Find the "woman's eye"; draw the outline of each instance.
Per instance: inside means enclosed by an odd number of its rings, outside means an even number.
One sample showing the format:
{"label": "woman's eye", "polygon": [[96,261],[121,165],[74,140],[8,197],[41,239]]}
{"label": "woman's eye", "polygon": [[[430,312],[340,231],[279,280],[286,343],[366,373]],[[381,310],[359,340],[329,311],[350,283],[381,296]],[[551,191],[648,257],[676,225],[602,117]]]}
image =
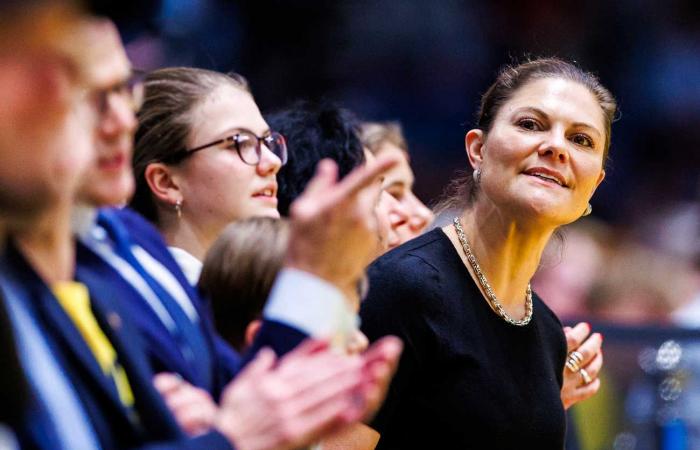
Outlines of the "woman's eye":
{"label": "woman's eye", "polygon": [[399,189],[388,189],[387,192],[393,197],[397,200],[402,200],[405,194],[403,190]]}
{"label": "woman's eye", "polygon": [[572,137],[572,142],[573,142],[578,145],[589,147],[593,147],[593,142],[591,138],[583,134],[577,134]]}
{"label": "woman's eye", "polygon": [[540,127],[537,121],[533,119],[525,118],[527,119],[522,119],[517,122],[518,126],[524,129],[532,131],[535,131],[540,129]]}

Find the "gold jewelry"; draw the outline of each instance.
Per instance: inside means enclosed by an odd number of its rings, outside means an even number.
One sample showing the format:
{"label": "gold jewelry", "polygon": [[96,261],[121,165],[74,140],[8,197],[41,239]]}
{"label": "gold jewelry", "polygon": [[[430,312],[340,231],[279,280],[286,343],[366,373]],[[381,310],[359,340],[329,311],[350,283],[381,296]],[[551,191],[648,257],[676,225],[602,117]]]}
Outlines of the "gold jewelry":
{"label": "gold jewelry", "polygon": [[580,365],[583,361],[583,355],[579,352],[574,350],[568,354],[567,360],[565,364],[567,368],[573,372],[578,372],[581,367]]}
{"label": "gold jewelry", "polygon": [[178,219],[181,219],[182,215],[182,200],[177,200],[175,205],[175,209]]}
{"label": "gold jewelry", "polygon": [[586,370],[584,368],[580,368],[578,372],[579,372],[582,378],[583,384],[583,385],[587,385],[591,383],[593,380]]}
{"label": "gold jewelry", "polygon": [[464,252],[481,286],[485,292],[487,301],[500,317],[508,323],[517,326],[525,326],[530,322],[533,312],[532,293],[530,284],[529,282],[526,291],[525,314],[522,319],[516,320],[509,316],[497,298],[481,269],[472,251],[461,225],[460,218],[454,217],[453,224]]}
{"label": "gold jewelry", "polygon": [[568,359],[565,364],[566,367],[573,373],[575,373],[579,371],[580,367],[577,363],[574,362],[570,359]]}

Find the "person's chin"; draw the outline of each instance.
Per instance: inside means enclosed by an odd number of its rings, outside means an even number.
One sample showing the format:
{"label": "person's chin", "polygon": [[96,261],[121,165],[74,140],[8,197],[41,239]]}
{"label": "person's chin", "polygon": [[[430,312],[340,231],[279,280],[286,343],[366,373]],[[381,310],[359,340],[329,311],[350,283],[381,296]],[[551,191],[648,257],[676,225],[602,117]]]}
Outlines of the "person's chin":
{"label": "person's chin", "polygon": [[254,215],[257,217],[267,217],[275,219],[279,219],[280,218],[280,214],[276,207],[270,207],[272,206],[268,207],[259,208]]}
{"label": "person's chin", "polygon": [[101,186],[93,196],[93,204],[100,207],[117,206],[122,206],[126,204],[132,196],[134,189],[134,183],[129,180],[115,180],[115,182]]}

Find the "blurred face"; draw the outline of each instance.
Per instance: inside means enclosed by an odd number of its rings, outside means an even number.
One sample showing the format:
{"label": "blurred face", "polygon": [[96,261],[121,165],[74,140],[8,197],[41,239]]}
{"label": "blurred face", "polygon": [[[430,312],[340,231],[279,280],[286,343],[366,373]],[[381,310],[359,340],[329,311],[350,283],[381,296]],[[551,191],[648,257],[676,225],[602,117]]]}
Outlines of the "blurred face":
{"label": "blurred face", "polygon": [[577,220],[586,209],[589,200],[604,176],[603,159],[605,132],[603,113],[594,96],[583,86],[577,83],[557,78],[533,80],[519,89],[500,109],[486,138],[480,130],[470,130],[466,139],[470,159],[473,165],[481,169],[481,191],[476,203],[490,204],[496,213],[514,216],[548,226],[557,226]]}
{"label": "blurred face", "polygon": [[96,157],[87,174],[80,190],[81,201],[96,206],[118,205],[126,202],[133,192],[134,182],[131,167],[133,136],[137,123],[134,109],[127,83],[131,74],[131,68],[117,31],[110,23],[104,30],[105,49],[93,66],[96,85],[88,94],[88,100],[97,111],[99,119],[94,129]]}
{"label": "blurred face", "polygon": [[431,210],[424,205],[413,193],[414,175],[409,164],[408,155],[400,148],[390,142],[386,142],[378,149],[378,154],[395,154],[401,156],[400,163],[385,175],[384,184],[384,190],[396,200],[405,212],[407,219],[396,228],[399,244],[403,243],[421,234],[432,221],[434,216]]}
{"label": "blurred face", "polygon": [[[376,198],[375,214],[377,218],[378,230],[378,248],[376,257],[399,245],[401,242],[397,233],[397,229],[407,221],[407,215],[400,203],[387,192],[383,188],[385,180],[381,178],[375,182]],[[373,161],[376,157],[365,148],[365,157],[367,162]]]}
{"label": "blurred face", "polygon": [[[193,154],[179,165],[172,167],[173,178],[180,188],[183,205],[183,216],[189,221],[198,224],[200,229],[206,229],[217,234],[227,224],[233,221],[260,216],[279,217],[276,194],[277,190],[276,175],[281,165],[280,159],[266,147],[262,147],[261,159],[257,165],[250,165],[243,162],[234,148],[223,144],[204,149]],[[262,137],[270,131],[251,94],[226,83],[216,89],[192,111],[192,130],[187,142],[188,148],[194,148],[231,135],[239,131],[248,131]]]}
{"label": "blurred face", "polygon": [[[50,206],[59,198],[73,195],[76,185],[93,156],[90,130],[96,117],[84,101],[84,91],[93,83],[90,74],[83,70],[92,62],[92,48],[101,43],[86,38],[93,36],[91,22],[75,20],[64,35],[51,35],[51,41],[33,48],[18,49],[5,53],[0,49],[0,170],[0,213],[4,220],[26,220]],[[40,35],[44,30],[36,29],[32,31]]]}

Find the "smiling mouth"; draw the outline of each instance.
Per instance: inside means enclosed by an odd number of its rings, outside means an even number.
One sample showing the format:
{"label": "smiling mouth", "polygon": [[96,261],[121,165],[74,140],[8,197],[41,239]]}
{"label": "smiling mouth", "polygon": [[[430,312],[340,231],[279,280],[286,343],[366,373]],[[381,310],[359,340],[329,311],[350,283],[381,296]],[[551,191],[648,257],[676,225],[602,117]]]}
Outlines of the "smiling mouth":
{"label": "smiling mouth", "polygon": [[275,197],[275,193],[274,193],[273,189],[266,189],[253,195],[255,197]]}
{"label": "smiling mouth", "polygon": [[562,187],[568,188],[568,186],[563,178],[560,174],[554,173],[550,173],[547,171],[540,169],[532,169],[524,172],[524,174],[533,177],[537,178],[548,183],[555,184]]}
{"label": "smiling mouth", "polygon": [[565,186],[557,179],[556,178],[541,174],[529,174],[529,175],[546,181],[555,183],[559,185],[560,186]]}

